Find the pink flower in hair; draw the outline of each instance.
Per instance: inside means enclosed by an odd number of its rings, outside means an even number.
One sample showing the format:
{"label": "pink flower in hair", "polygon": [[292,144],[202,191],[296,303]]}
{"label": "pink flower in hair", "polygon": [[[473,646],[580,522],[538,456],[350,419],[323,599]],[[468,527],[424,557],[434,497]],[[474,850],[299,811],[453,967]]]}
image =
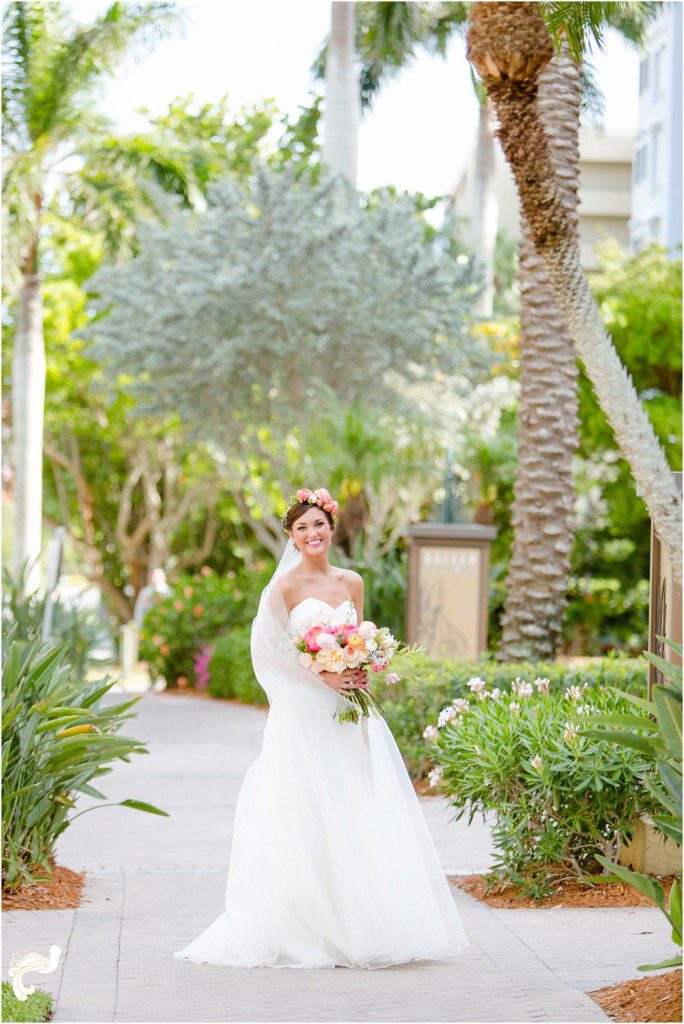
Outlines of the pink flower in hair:
{"label": "pink flower in hair", "polygon": [[300,502],[307,502],[315,494],[310,489],[304,488],[296,491],[296,496]]}

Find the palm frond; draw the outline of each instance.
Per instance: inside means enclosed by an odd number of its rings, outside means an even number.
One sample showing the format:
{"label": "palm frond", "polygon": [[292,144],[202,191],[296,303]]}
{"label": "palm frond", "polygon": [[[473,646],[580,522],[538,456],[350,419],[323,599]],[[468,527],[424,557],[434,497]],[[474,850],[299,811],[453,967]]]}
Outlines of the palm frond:
{"label": "palm frond", "polygon": [[658,14],[662,8],[661,3],[644,0],[616,0],[612,2],[596,2],[589,0],[542,0],[540,6],[543,17],[557,42],[562,38],[567,39],[571,55],[579,61],[595,47],[603,51],[606,29],[614,28],[633,44],[642,43],[648,25]]}

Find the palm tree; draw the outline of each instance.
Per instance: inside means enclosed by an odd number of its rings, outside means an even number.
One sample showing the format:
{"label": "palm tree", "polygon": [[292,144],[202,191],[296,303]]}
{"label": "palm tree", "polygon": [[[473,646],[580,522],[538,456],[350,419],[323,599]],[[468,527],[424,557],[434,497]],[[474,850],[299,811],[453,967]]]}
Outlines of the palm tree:
{"label": "palm tree", "polygon": [[[467,56],[481,77],[496,111],[500,126],[497,134],[516,181],[523,213],[555,298],[600,403],[614,431],[619,446],[634,475],[638,492],[645,502],[656,531],[670,556],[677,581],[682,582],[682,565],[680,545],[681,501],[667,461],[644,409],[606,331],[581,267],[578,229],[566,205],[538,101],[541,74],[554,56],[553,40],[537,3],[475,3],[470,13]],[[593,8],[601,5],[557,5],[549,8]]]}
{"label": "palm tree", "polygon": [[[518,464],[512,513],[514,540],[508,574],[506,604],[502,620],[503,630],[498,656],[507,660],[554,658],[560,641],[567,593],[573,530],[573,455],[577,445],[577,369],[572,339],[558,309],[523,216],[519,260],[521,299],[521,386],[518,416]],[[363,27],[358,45],[364,57],[362,77],[366,93],[372,96],[384,74],[394,72],[412,58],[419,47],[444,55],[449,34],[465,32],[468,3],[406,4],[368,3],[359,5]],[[578,140],[582,87],[588,84],[587,70],[571,59],[565,43],[540,80],[540,112],[553,156],[560,170],[568,215],[578,224],[579,151]],[[494,152],[493,113],[484,85],[473,78],[479,109],[478,139],[470,234],[475,256],[484,275],[484,289],[476,311],[485,316],[492,312],[493,266],[497,216],[493,168]],[[595,36],[600,43],[601,28],[609,22],[634,43],[640,39],[651,4],[594,4]],[[583,5],[544,4],[541,9],[559,37],[562,32],[578,40],[577,9]],[[577,48],[582,56],[583,38]]]}
{"label": "palm tree", "polygon": [[3,199],[5,272],[9,288],[17,293],[17,315],[12,372],[12,408],[15,472],[15,571],[30,562],[24,585],[30,590],[38,585],[42,527],[42,455],[45,382],[45,356],[41,283],[40,239],[43,217],[56,193],[61,161],[93,149],[95,133],[101,135],[104,123],[94,110],[93,90],[136,44],[146,46],[169,31],[179,19],[172,3],[113,3],[90,26],[73,25],[61,3],[15,2],[8,4],[3,17],[3,78],[2,95],[4,162]]}
{"label": "palm tree", "polygon": [[358,75],[356,64],[355,25],[356,3],[333,0],[331,7],[331,29],[325,61],[325,106],[323,122],[324,134],[322,160],[334,174],[343,176],[355,188],[357,183],[358,139],[360,120],[360,97]]}
{"label": "palm tree", "polygon": [[[519,275],[521,296],[520,367],[520,391],[518,407],[518,458],[512,510],[513,543],[506,584],[506,600],[502,619],[502,636],[496,656],[501,660],[553,660],[560,642],[566,604],[574,521],[573,457],[578,443],[578,397],[577,366],[573,343],[545,275],[543,263],[535,249],[526,219],[522,216],[519,252]],[[539,93],[539,110],[555,165],[562,170],[562,198],[570,220],[578,228],[579,124],[582,93],[579,64],[571,59],[565,44],[545,70]]]}

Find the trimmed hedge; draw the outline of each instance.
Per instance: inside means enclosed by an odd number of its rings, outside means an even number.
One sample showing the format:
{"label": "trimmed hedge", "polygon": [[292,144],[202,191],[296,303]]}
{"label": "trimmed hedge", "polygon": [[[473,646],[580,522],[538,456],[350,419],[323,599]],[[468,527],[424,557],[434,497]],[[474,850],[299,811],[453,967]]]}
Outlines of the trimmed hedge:
{"label": "trimmed hedge", "polygon": [[207,689],[211,696],[219,698],[231,698],[258,705],[264,705],[268,703],[266,695],[254,676],[251,659],[250,647],[251,625],[232,630],[216,641],[209,666],[210,678]]}
{"label": "trimmed hedge", "polygon": [[568,686],[586,683],[591,687],[614,686],[640,696],[645,696],[648,666],[644,659],[627,659],[605,658],[580,666],[556,662],[497,663],[492,659],[463,660],[435,659],[419,654],[402,665],[399,655],[393,664],[402,678],[400,682],[377,693],[386,720],[396,739],[412,777],[417,780],[425,778],[433,763],[422,731],[436,721],[440,711],[457,697],[471,697],[467,682],[478,675],[491,687],[498,687],[507,693],[516,676],[530,683],[537,677],[549,678],[551,692],[564,691]]}

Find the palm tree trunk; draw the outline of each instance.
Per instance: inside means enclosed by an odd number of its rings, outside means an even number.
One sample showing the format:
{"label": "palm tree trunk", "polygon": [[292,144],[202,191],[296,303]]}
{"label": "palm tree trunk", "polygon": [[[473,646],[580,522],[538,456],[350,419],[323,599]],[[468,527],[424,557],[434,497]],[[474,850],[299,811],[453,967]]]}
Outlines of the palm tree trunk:
{"label": "palm tree trunk", "polygon": [[605,328],[582,269],[578,230],[565,206],[537,103],[538,75],[553,55],[553,45],[536,3],[479,3],[471,9],[468,36],[468,57],[480,73],[496,111],[500,125],[497,134],[516,181],[523,213],[527,221],[536,249],[543,260],[549,282],[589,378],[635,479],[637,491],[647,506],[656,533],[666,549],[677,581],[682,583],[681,524],[681,499],[665,456],[646,413]]}
{"label": "palm tree trunk", "polygon": [[25,582],[27,594],[40,585],[40,568],[39,559],[42,541],[42,462],[46,364],[43,328],[43,307],[39,276],[35,273],[36,259],[33,251],[25,267],[23,279],[19,292],[12,372],[12,413],[15,471],[15,531],[13,569],[18,579],[24,564],[28,559],[30,566]]}
{"label": "palm tree trunk", "polygon": [[[518,463],[512,512],[513,546],[508,572],[506,604],[502,618],[503,632],[497,657],[502,660],[552,660],[558,652],[566,604],[574,521],[573,457],[578,443],[578,405],[577,364],[572,339],[557,306],[540,257],[536,252],[528,225],[523,217],[520,251],[521,317],[520,361],[521,379],[518,419]],[[570,218],[578,225],[579,155],[579,125],[581,98],[580,70],[565,48],[544,69],[539,81],[538,105]]]}
{"label": "palm tree trunk", "polygon": [[332,14],[331,33],[326,57],[325,76],[326,97],[323,122],[324,126],[323,161],[335,175],[343,175],[354,188],[357,182],[358,142],[360,119],[360,91],[356,64],[355,3],[336,0],[331,4]]}
{"label": "palm tree trunk", "polygon": [[477,145],[471,216],[470,237],[474,255],[483,277],[483,290],[475,304],[475,312],[490,319],[493,313],[495,251],[498,222],[498,204],[495,185],[495,142],[492,105],[486,97],[479,104],[478,140]]}

